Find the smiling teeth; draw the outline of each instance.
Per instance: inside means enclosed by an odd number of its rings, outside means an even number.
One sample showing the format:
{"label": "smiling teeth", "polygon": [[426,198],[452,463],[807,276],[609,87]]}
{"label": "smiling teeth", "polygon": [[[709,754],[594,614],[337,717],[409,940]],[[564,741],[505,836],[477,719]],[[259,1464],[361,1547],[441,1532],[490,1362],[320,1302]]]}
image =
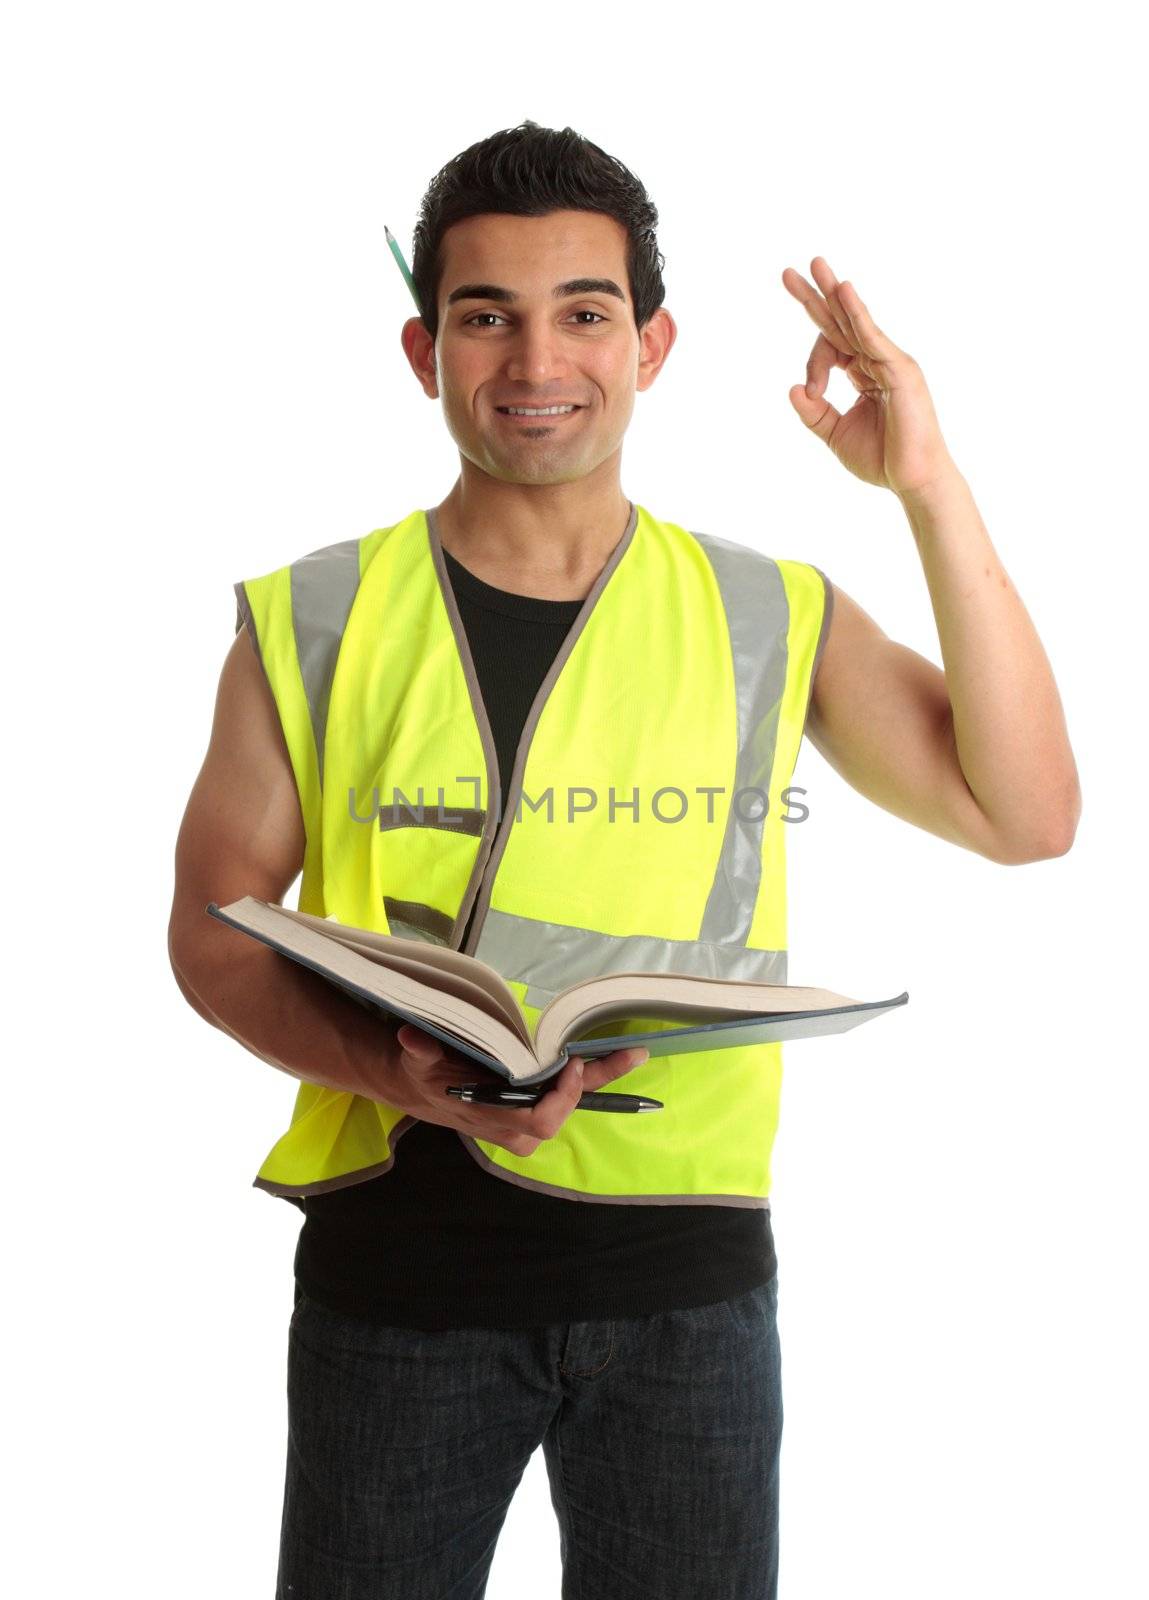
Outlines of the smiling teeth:
{"label": "smiling teeth", "polygon": [[572,405],[556,406],[543,409],[519,407],[503,407],[497,408],[512,415],[541,416],[563,414],[569,413],[576,408]]}

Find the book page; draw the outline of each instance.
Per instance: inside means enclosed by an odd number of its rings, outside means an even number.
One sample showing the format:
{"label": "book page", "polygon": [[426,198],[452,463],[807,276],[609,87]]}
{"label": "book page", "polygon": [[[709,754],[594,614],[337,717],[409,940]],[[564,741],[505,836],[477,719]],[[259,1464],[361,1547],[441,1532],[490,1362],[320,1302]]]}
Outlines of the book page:
{"label": "book page", "polygon": [[607,1021],[666,1017],[668,1027],[732,1020],[740,1016],[764,1016],[856,1005],[855,1001],[826,989],[654,973],[622,973],[584,981],[555,996],[541,1012],[536,1029],[536,1052],[541,1062],[553,1060],[567,1040],[584,1037],[589,1029]]}
{"label": "book page", "polygon": [[500,1023],[517,1027],[525,1044],[534,1048],[524,1017],[517,1011],[512,1015],[486,989],[445,968],[428,973],[428,963],[410,959],[391,950],[383,951],[341,935],[338,943],[346,948],[354,950],[389,970],[402,973],[418,982],[429,983],[445,994],[463,1001]]}
{"label": "book page", "polygon": [[[416,1023],[419,1016],[472,1043],[500,1064],[508,1077],[521,1078],[536,1073],[539,1066],[529,1039],[524,1039],[525,1022],[520,1016],[518,1030],[489,1011],[486,1002],[480,1008],[461,996],[445,992],[441,986],[442,973],[418,963],[421,979],[362,953],[352,938],[334,939],[325,930],[325,919],[290,913],[283,908],[249,896],[219,909],[223,918],[278,950],[385,1007],[390,1000]],[[421,948],[419,941],[401,941],[405,945]],[[389,936],[372,935],[372,942]]]}
{"label": "book page", "polygon": [[[337,921],[276,906],[278,911],[371,958],[393,965],[391,957],[433,970],[423,981],[441,982],[441,974],[459,978],[481,990],[495,1009],[485,1006],[489,1013],[515,1029],[528,1045],[531,1041],[525,1018],[512,992],[498,973],[488,965],[460,952],[428,942],[381,934],[371,930],[352,928]],[[416,977],[420,974],[398,964],[395,970],[403,970]]]}

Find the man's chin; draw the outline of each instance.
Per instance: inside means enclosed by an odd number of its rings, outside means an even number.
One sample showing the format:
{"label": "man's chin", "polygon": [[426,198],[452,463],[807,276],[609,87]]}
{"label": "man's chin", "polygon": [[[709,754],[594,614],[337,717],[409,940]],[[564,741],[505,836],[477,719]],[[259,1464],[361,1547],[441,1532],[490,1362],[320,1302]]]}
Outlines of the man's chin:
{"label": "man's chin", "polygon": [[474,463],[490,476],[504,482],[538,486],[578,481],[588,475],[590,468],[570,460],[544,459],[541,454],[537,460],[525,461],[519,453],[512,457],[491,455]]}

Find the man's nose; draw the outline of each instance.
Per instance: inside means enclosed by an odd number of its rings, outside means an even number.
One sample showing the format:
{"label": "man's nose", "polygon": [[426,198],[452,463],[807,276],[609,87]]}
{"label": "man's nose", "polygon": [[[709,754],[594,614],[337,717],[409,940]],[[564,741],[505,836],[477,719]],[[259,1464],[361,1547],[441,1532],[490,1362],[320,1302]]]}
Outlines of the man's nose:
{"label": "man's nose", "polygon": [[568,370],[569,356],[564,348],[562,332],[546,322],[531,324],[524,323],[512,337],[512,347],[508,357],[507,368],[508,377],[517,381],[539,384]]}

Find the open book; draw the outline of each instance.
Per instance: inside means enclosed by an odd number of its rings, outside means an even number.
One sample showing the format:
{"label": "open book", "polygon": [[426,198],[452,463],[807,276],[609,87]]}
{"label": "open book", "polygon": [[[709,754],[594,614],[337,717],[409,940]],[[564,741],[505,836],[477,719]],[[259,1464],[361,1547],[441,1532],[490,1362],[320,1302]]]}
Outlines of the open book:
{"label": "open book", "polygon": [[[518,1085],[533,1085],[556,1075],[572,1054],[590,1060],[620,1049],[642,1046],[654,1057],[843,1032],[908,1001],[908,991],[886,1001],[858,1002],[825,989],[648,972],[622,972],[582,981],[556,994],[541,1011],[533,1032],[512,990],[494,969],[472,956],[426,941],[380,934],[244,896],[224,908],[210,902],[207,912],[316,972],[363,1003],[415,1025]],[[617,1022],[639,1023],[643,1030],[587,1039],[589,1029]]]}

